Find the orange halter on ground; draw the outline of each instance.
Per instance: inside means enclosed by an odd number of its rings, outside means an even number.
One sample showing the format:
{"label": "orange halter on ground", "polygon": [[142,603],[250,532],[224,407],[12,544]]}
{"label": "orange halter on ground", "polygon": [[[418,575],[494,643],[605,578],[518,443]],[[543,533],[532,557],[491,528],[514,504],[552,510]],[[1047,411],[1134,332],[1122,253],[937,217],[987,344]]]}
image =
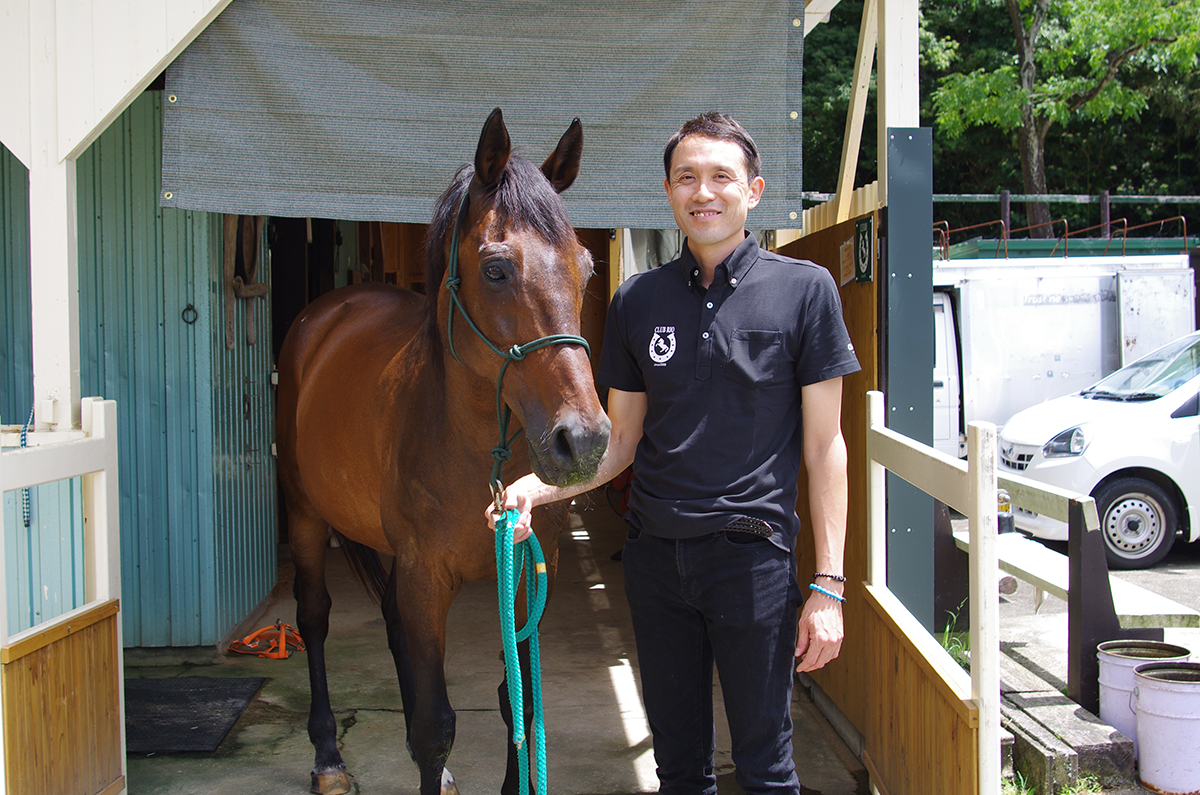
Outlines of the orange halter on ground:
{"label": "orange halter on ground", "polygon": [[234,641],[227,647],[229,651],[246,654],[257,654],[257,656],[275,659],[287,659],[293,651],[304,651],[305,646],[298,632],[289,625],[277,619],[276,624],[259,629],[242,639]]}

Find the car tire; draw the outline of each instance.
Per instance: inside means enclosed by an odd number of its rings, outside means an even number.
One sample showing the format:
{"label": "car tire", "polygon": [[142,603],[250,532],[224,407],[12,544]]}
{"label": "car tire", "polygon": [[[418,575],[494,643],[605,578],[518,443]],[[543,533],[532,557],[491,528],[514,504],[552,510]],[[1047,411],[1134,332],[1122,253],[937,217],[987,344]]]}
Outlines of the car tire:
{"label": "car tire", "polygon": [[1096,490],[1093,495],[1097,504],[1109,567],[1115,569],[1139,569],[1151,567],[1164,559],[1172,548],[1178,528],[1177,520],[1178,514],[1173,499],[1157,484],[1141,478],[1128,477],[1115,480]]}

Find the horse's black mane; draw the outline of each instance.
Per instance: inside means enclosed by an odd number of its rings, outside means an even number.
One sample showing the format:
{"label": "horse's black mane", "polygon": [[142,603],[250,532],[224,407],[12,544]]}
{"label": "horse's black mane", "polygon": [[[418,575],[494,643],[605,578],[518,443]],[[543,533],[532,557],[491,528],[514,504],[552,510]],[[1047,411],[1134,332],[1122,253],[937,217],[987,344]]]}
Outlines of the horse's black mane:
{"label": "horse's black mane", "polygon": [[[576,236],[562,201],[539,168],[520,156],[511,155],[499,183],[490,193],[487,200],[498,212],[502,225],[533,229],[552,245],[564,246]],[[431,323],[436,322],[437,293],[446,272],[445,242],[452,232],[458,206],[474,175],[474,164],[466,164],[459,169],[451,183],[438,199],[425,242],[426,309]]]}

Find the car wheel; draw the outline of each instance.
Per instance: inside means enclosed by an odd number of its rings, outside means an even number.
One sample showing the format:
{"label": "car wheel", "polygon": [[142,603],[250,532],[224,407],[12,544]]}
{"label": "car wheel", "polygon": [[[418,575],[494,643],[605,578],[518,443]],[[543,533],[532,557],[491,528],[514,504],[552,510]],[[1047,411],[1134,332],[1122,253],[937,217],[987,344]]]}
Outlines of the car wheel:
{"label": "car wheel", "polygon": [[1096,501],[1110,569],[1138,569],[1151,567],[1165,558],[1174,543],[1177,530],[1177,513],[1173,500],[1163,489],[1151,481],[1130,477],[1116,480],[1097,490],[1093,495]]}

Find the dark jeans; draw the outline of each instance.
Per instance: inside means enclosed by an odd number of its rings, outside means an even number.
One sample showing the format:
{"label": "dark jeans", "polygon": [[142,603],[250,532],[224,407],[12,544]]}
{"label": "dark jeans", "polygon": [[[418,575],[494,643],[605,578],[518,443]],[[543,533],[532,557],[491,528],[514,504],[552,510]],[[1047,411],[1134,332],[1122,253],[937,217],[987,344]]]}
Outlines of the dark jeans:
{"label": "dark jeans", "polygon": [[630,531],[623,553],[625,584],[635,632],[644,703],[651,729],[660,787],[663,795],[712,795],[717,791],[714,770],[713,666],[715,662],[724,696],[737,781],[747,794],[800,792],[792,756],[791,700],[797,613],[803,597],[796,581],[795,557],[764,540],[742,533],[720,533],[695,539],[669,540]]}

